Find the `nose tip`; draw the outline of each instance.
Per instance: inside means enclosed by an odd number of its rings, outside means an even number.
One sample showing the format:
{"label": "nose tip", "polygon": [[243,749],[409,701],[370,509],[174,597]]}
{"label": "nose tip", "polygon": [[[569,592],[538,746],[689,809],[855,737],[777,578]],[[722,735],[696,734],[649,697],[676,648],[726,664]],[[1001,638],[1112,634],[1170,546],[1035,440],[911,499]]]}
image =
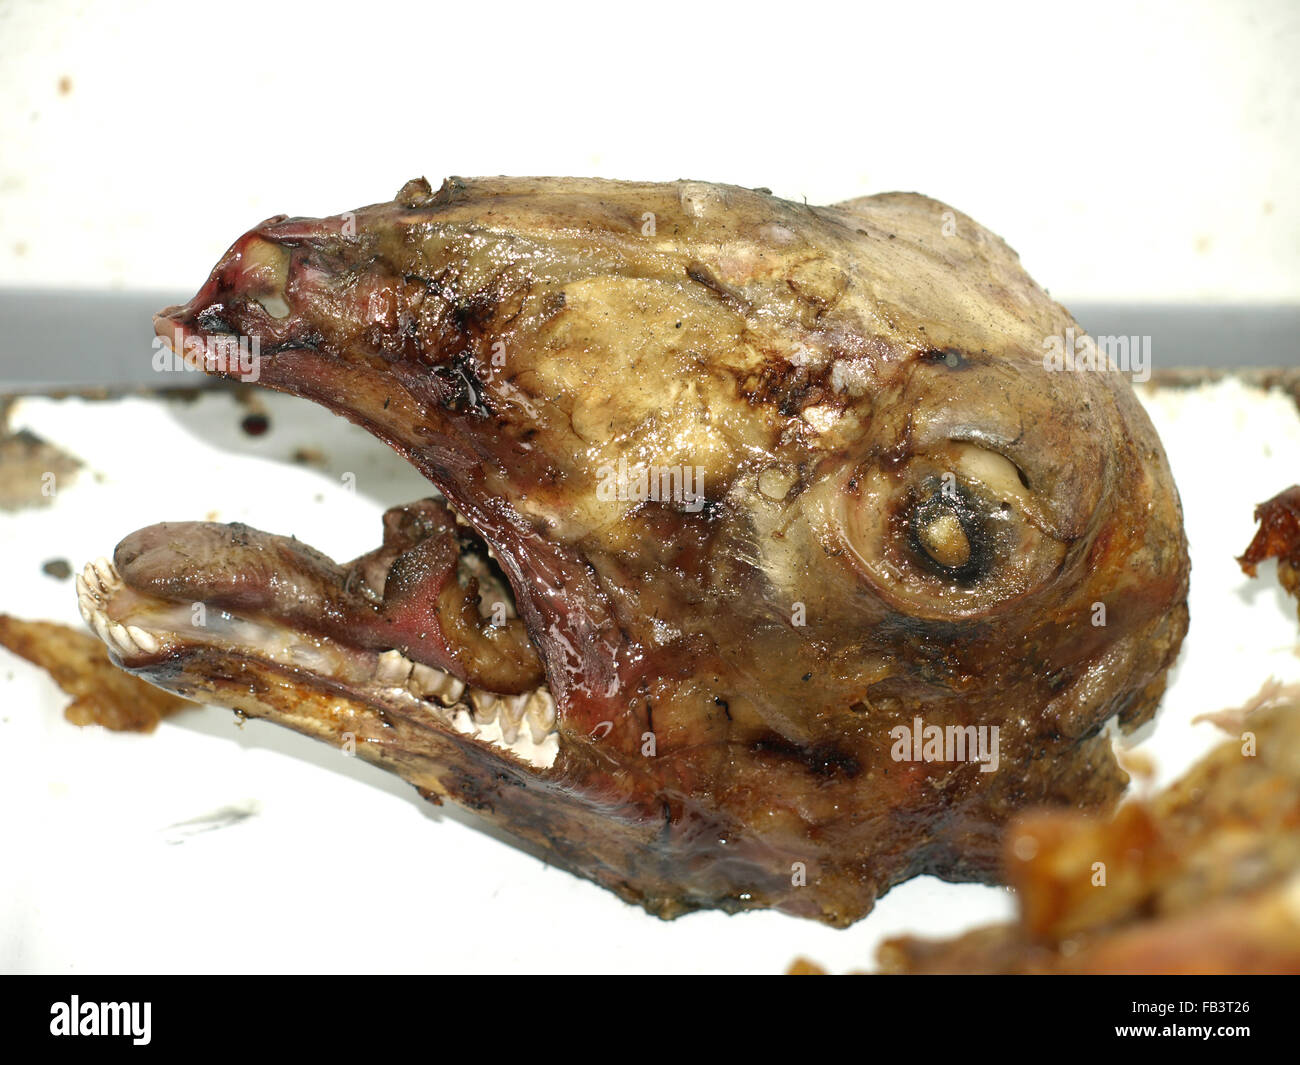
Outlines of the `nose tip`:
{"label": "nose tip", "polygon": [[155,314],[153,318],[153,325],[156,336],[172,341],[177,337],[178,332],[183,334],[186,323],[193,320],[188,313],[188,305],[175,305],[163,309]]}

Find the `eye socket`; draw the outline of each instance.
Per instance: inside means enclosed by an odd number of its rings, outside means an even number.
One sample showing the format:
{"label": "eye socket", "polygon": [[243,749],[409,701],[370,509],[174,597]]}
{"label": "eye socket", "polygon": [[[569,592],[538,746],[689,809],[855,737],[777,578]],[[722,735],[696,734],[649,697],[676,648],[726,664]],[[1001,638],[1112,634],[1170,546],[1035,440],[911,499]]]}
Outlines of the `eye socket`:
{"label": "eye socket", "polygon": [[958,440],[897,464],[872,462],[854,471],[838,488],[837,512],[838,542],[860,578],[894,608],[916,617],[953,618],[988,614],[1004,603],[1024,596],[1051,579],[1064,561],[1067,544],[1046,533],[1037,517],[1042,505],[1014,464],[1003,456]]}

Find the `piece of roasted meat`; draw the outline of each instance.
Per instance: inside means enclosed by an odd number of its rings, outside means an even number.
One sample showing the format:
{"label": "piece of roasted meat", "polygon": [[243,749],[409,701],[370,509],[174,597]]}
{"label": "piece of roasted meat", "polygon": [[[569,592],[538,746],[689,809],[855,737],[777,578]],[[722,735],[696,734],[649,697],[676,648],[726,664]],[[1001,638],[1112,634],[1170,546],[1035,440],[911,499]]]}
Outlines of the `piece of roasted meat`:
{"label": "piece of roasted meat", "polygon": [[1029,812],[1014,822],[1006,841],[1007,877],[1018,893],[1019,921],[1013,924],[984,928],[945,942],[908,937],[885,942],[878,953],[883,970],[898,973],[1139,973],[1172,974],[1300,973],[1300,689],[1270,687],[1258,707],[1242,715],[1220,715],[1236,734],[1155,799],[1127,803],[1112,820],[1073,812]]}
{"label": "piece of roasted meat", "polygon": [[1284,589],[1294,597],[1300,597],[1300,486],[1291,486],[1255,508],[1254,516],[1259,528],[1243,555],[1236,560],[1248,576],[1255,577],[1260,563],[1269,559],[1277,559],[1278,578]]}
{"label": "piece of roasted meat", "polygon": [[380,549],[340,565],[285,535],[189,521],[134,532],[80,581],[82,611],[125,668],[181,695],[269,718],[356,752],[402,775],[430,799],[463,802],[568,868],[667,918],[699,907],[774,907],[841,926],[861,917],[890,885],[924,872],[962,881],[995,879],[1004,822],[1024,804],[1106,807],[1126,784],[1103,729],[1112,718],[1130,728],[1152,715],[1186,627],[1187,555],[1178,497],[1158,438],[1123,375],[1098,360],[1048,358],[1088,338],[1026,274],[1006,244],[970,219],[918,194],[887,194],[819,208],[731,185],[454,177],[436,191],[420,178],[390,202],[327,219],[271,218],[237,240],[193,300],[158,317],[159,340],[212,372],[314,399],[373,432],[427,475],[437,496],[388,511]]}

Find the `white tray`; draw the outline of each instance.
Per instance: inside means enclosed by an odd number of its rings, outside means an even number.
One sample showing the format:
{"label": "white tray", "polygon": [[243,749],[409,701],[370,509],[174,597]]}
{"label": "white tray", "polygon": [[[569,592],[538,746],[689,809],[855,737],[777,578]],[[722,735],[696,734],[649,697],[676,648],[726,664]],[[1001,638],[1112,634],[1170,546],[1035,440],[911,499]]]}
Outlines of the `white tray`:
{"label": "white tray", "polygon": [[[918,878],[891,891],[870,916],[844,932],[767,911],[732,917],[710,912],[662,923],[610,893],[515,850],[455,809],[433,807],[397,778],[281,728],[214,709],[183,711],[146,736],[75,728],[61,717],[67,700],[45,673],[0,648],[0,965],[3,970],[58,972],[438,971],[778,973],[803,954],[834,970],[870,968],[878,941],[901,932],[946,935],[1011,915],[1014,901],[1001,889]],[[378,543],[383,509],[427,494],[427,483],[370,436],[306,402],[264,393],[271,431],[254,439],[238,428],[245,410],[227,393],[209,393],[190,403],[176,398],[20,399],[10,420],[81,458],[88,467],[45,508],[0,515],[5,577],[0,611],[80,625],[73,584],[43,575],[41,563],[62,556],[77,570],[136,528],[161,520],[241,520],[270,531],[294,534],[339,559],[354,557]],[[1158,784],[1171,780],[1221,737],[1210,724],[1191,725],[1195,714],[1242,703],[1269,677],[1300,681],[1295,605],[1282,595],[1271,563],[1249,582],[1233,561],[1253,535],[1252,508],[1300,478],[1300,414],[1292,397],[1227,381],[1201,387],[1140,389],[1169,453],[1184,504],[1192,557],[1191,628],[1158,719],[1136,738],[1159,764]],[[325,469],[291,464],[288,456],[303,445],[325,452]],[[224,827],[204,831],[174,826],[221,811]],[[356,492],[343,487],[347,472],[356,474]]]}

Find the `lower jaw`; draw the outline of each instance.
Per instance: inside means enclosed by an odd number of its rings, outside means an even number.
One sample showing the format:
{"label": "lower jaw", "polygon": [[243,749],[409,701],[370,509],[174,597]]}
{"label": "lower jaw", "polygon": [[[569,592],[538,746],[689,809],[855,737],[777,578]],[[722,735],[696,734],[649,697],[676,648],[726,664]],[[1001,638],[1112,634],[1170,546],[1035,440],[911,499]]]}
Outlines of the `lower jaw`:
{"label": "lower jaw", "polygon": [[551,768],[558,757],[560,740],[554,700],[545,685],[525,694],[504,696],[470,687],[444,671],[412,661],[396,649],[379,652],[351,647],[325,636],[302,633],[274,621],[236,615],[205,604],[169,601],[130,589],[109,560],[100,559],[88,564],[77,580],[78,603],[84,620],[103,640],[120,665],[184,696],[187,692],[162,680],[188,660],[200,660],[218,676],[223,671],[212,663],[261,663],[313,688],[337,692],[361,704],[421,718],[537,771]]}

